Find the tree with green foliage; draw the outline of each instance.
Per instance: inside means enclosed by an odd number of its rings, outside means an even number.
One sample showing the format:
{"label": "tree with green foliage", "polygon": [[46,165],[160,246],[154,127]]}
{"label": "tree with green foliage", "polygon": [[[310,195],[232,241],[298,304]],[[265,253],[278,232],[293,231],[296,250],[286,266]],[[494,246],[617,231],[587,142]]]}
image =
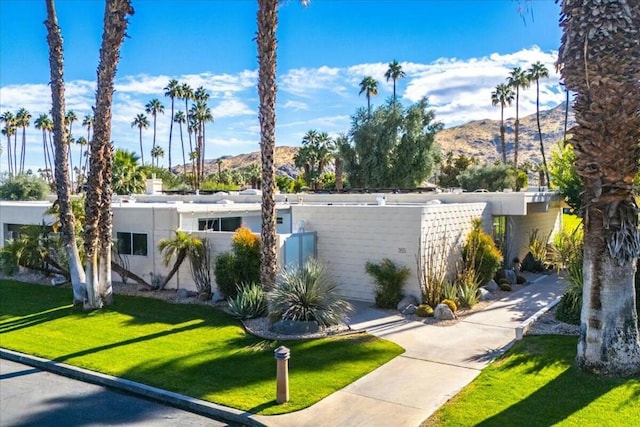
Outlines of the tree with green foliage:
{"label": "tree with green foliage", "polygon": [[149,122],[147,117],[143,114],[138,114],[131,123],[131,127],[137,127],[139,131],[140,158],[144,166],[144,152],[142,140],[142,130],[149,128]]}
{"label": "tree with green foliage", "polygon": [[519,128],[520,124],[519,119],[519,112],[520,90],[528,88],[530,84],[529,75],[519,67],[515,67],[512,71],[507,79],[508,85],[515,89],[516,95],[515,100],[516,114],[514,126],[514,169],[518,169],[519,136]]}
{"label": "tree with green foliage", "polygon": [[444,162],[441,163],[440,172],[438,175],[438,186],[445,188],[451,188],[460,187],[460,183],[458,177],[472,165],[477,165],[477,160],[473,157],[468,157],[464,154],[454,157],[454,153],[450,151],[445,156]]}
{"label": "tree with green foliage", "polygon": [[543,141],[540,119],[540,92],[539,79],[549,78],[549,71],[546,66],[539,61],[531,65],[527,72],[529,81],[531,82],[535,81],[536,87],[536,118],[541,154],[543,161],[543,171],[545,175],[547,183],[550,181]]}
{"label": "tree with green foliage", "polygon": [[560,141],[557,145],[558,149],[551,152],[551,161],[548,166],[551,180],[550,182],[551,188],[558,190],[574,213],[581,216],[582,195],[583,187],[582,180],[575,170],[575,163],[576,157],[573,146],[569,141],[565,142]]}
{"label": "tree with green foliage", "polygon": [[120,149],[116,149],[114,153],[113,168],[113,179],[112,184],[113,192],[120,195],[139,194],[144,192],[146,176],[143,169],[139,164],[139,158],[134,152]]}
{"label": "tree with green foliage", "polygon": [[180,85],[178,81],[172,78],[164,89],[165,93],[164,94],[165,97],[169,97],[171,101],[170,131],[169,132],[168,156],[169,168],[170,170],[172,167],[172,138],[173,124],[175,121],[174,113],[175,103],[175,99],[179,96],[180,90]]}
{"label": "tree with green foliage", "polygon": [[435,142],[435,134],[442,129],[442,123],[435,121],[435,111],[428,109],[427,99],[425,98],[406,109],[399,103],[392,100],[377,108],[371,116],[361,108],[352,118],[352,126],[350,132],[352,144],[342,144],[339,148],[340,154],[344,161],[344,167],[352,187],[377,188],[414,188],[431,175],[434,165],[439,159],[439,152]]}
{"label": "tree with green foliage", "polygon": [[516,184],[516,179],[514,170],[509,164],[499,163],[493,164],[475,165],[468,168],[458,176],[458,181],[463,189],[469,191],[474,191],[482,189],[492,192],[497,191],[501,191],[506,188],[515,188]]}
{"label": "tree with green foliage", "polygon": [[0,183],[0,200],[18,200],[22,201],[37,200],[44,200],[44,196],[48,193],[49,189],[47,183],[42,179],[33,175],[25,174],[21,174],[16,176],[8,176],[7,179]]}
{"label": "tree with green foliage", "polygon": [[321,183],[322,175],[327,165],[333,156],[335,151],[335,142],[330,138],[326,132],[319,133],[314,130],[309,130],[303,138],[301,146],[294,159],[296,167],[304,169],[304,177],[307,185],[314,190],[318,190]]}
{"label": "tree with green foliage", "polygon": [[145,112],[153,117],[153,138],[152,151],[156,146],[156,139],[157,117],[158,114],[164,114],[164,105],[156,98],[154,98],[145,105]]}

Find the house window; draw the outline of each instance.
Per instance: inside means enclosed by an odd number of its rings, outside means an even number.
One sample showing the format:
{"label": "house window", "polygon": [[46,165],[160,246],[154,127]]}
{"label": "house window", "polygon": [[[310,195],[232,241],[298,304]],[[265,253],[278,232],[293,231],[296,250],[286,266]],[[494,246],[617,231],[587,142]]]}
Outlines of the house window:
{"label": "house window", "polygon": [[506,216],[493,216],[493,238],[496,245],[501,251],[504,255],[506,246]]}
{"label": "house window", "polygon": [[277,224],[283,224],[283,217],[277,217]]}
{"label": "house window", "polygon": [[204,218],[198,219],[198,230],[225,231],[231,232],[235,231],[242,226],[242,217],[224,217],[222,218]]}
{"label": "house window", "polygon": [[117,232],[117,248],[119,254],[128,255],[136,255],[147,256],[148,252],[147,243],[147,234],[123,232]]}

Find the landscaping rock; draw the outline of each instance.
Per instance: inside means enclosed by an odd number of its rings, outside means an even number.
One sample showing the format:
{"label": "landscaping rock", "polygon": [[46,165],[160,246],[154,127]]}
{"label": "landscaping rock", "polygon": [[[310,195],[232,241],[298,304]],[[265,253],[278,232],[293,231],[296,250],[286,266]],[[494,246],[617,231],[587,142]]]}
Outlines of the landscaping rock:
{"label": "landscaping rock", "polygon": [[403,297],[400,301],[397,306],[397,310],[404,313],[404,311],[409,305],[417,306],[419,302],[417,300],[414,296],[410,295],[408,295]]}
{"label": "landscaping rock", "polygon": [[289,335],[296,335],[306,333],[315,333],[319,332],[320,328],[318,323],[314,321],[305,321],[283,320],[279,320],[271,326],[270,330],[278,334]]}
{"label": "landscaping rock", "polygon": [[189,297],[189,292],[185,289],[178,289],[177,294],[178,299],[185,299]]}
{"label": "landscaping rock", "polygon": [[482,287],[480,288],[479,289],[479,294],[480,292],[479,300],[482,301],[490,300],[492,297],[490,291],[489,291],[483,287]]}
{"label": "landscaping rock", "polygon": [[412,315],[416,313],[417,308],[414,304],[410,304],[404,308],[401,312],[404,315]]}
{"label": "landscaping rock", "polygon": [[514,270],[505,270],[505,276],[507,280],[508,280],[510,285],[512,285],[512,286],[517,284],[517,276]]}
{"label": "landscaping rock", "polygon": [[491,280],[483,287],[490,292],[495,292],[499,289],[498,285],[495,280]]}
{"label": "landscaping rock", "polygon": [[438,320],[454,320],[456,319],[455,315],[451,309],[445,304],[438,304],[435,309],[434,312],[434,317]]}

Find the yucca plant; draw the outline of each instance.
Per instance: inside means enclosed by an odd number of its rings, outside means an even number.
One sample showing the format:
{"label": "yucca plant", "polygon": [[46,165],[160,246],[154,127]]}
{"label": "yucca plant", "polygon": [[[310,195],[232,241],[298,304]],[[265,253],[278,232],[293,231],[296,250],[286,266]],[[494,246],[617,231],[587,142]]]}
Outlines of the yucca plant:
{"label": "yucca plant", "polygon": [[297,268],[282,270],[279,275],[273,288],[267,294],[267,300],[270,313],[276,313],[281,320],[306,321],[316,321],[321,327],[339,324],[352,310],[352,306],[337,295],[337,285],[329,276],[324,268],[316,260],[310,260],[301,268]]}
{"label": "yucca plant", "polygon": [[228,301],[228,307],[233,317],[240,319],[246,319],[264,316],[267,314],[267,307],[266,296],[262,286],[256,283],[243,283],[238,286],[236,297]]}
{"label": "yucca plant", "polygon": [[365,267],[365,271],[376,281],[375,298],[376,306],[382,308],[391,308],[395,309],[403,296],[403,289],[406,281],[412,272],[406,267],[398,265],[389,259],[385,258],[379,263],[366,262]]}

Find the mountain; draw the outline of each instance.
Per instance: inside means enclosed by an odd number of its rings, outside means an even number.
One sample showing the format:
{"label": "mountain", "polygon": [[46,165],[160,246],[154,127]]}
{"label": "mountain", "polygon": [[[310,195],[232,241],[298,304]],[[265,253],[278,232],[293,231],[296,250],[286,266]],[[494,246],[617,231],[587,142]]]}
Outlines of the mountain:
{"label": "mountain", "polygon": [[[492,162],[497,159],[501,159],[500,126],[500,120],[484,119],[445,129],[436,135],[436,140],[441,147],[443,154],[451,151],[457,155],[463,154],[476,157],[482,161]],[[534,163],[542,164],[542,157],[540,152],[536,117],[536,113],[520,118],[519,147],[518,162],[529,160]],[[564,136],[565,102],[554,108],[540,112],[540,120],[545,152],[548,161],[551,148]],[[505,122],[505,135],[508,160],[512,160],[514,153],[514,128],[515,118],[507,118]],[[573,112],[570,110],[568,120],[568,130],[574,125]]]}
{"label": "mountain", "polygon": [[[470,122],[443,130],[436,135],[436,141],[440,146],[443,154],[450,151],[457,155],[463,154],[476,157],[482,162],[492,162],[501,158],[500,125],[500,120],[484,119]],[[519,153],[519,163],[528,160],[534,163],[541,164],[542,158],[540,153],[536,117],[536,113],[520,118]],[[554,108],[540,112],[541,127],[547,160],[549,160],[551,149],[564,136],[565,102]],[[294,163],[294,157],[298,151],[298,147],[280,146],[276,148],[275,161],[278,174],[295,177],[299,172]],[[260,152],[254,152],[235,156],[226,156],[220,159],[222,170],[232,169],[240,169],[255,164],[260,164]],[[507,159],[512,161],[514,152],[514,126],[515,118],[507,118],[505,122],[505,134],[507,149]],[[218,171],[217,159],[205,161],[205,173],[210,174]],[[573,126],[574,122],[572,111],[569,111],[568,130]]]}

